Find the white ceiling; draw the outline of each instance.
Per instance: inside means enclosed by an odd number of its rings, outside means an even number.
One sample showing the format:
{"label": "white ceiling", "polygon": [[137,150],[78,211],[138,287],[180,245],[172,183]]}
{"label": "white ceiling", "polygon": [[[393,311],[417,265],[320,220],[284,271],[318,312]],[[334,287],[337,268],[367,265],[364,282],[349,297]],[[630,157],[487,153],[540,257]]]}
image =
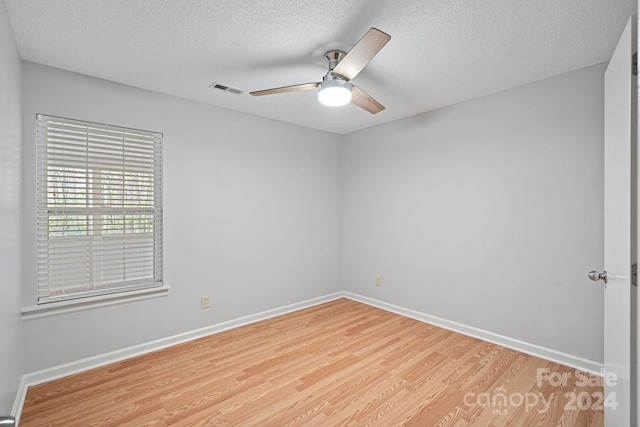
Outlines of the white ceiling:
{"label": "white ceiling", "polygon": [[[633,0],[246,0],[5,0],[22,59],[100,78],[296,124],[342,134],[455,103],[608,60],[630,14],[636,13]],[[320,105],[313,91],[258,97],[217,91],[207,88],[213,81],[247,91],[321,80],[327,69],[323,52],[336,48],[348,51],[371,26],[392,35],[391,41],[353,81],[387,108],[375,116],[353,105],[335,108]]]}

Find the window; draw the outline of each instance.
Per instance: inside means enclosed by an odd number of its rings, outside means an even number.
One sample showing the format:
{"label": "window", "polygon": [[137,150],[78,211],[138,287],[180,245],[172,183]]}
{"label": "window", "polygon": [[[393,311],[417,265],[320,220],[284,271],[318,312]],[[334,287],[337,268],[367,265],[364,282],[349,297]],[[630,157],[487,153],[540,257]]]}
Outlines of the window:
{"label": "window", "polygon": [[110,294],[162,286],[162,183],[161,156],[162,134],[153,132],[42,115],[37,115],[37,216],[38,304]]}

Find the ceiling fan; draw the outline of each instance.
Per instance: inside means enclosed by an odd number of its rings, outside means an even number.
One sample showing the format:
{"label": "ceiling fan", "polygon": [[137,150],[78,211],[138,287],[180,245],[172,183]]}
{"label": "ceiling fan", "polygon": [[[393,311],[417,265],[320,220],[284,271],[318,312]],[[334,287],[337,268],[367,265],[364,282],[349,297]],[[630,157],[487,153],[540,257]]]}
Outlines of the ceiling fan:
{"label": "ceiling fan", "polygon": [[349,82],[360,73],[360,72],[389,41],[391,36],[375,28],[371,28],[356,44],[348,53],[340,50],[330,50],[325,53],[325,58],[328,62],[329,69],[322,82],[306,83],[251,92],[249,93],[254,96],[270,95],[291,92],[318,89],[318,98],[321,103],[331,106],[337,106],[344,105],[350,102],[373,114],[383,111],[385,107],[358,87]]}

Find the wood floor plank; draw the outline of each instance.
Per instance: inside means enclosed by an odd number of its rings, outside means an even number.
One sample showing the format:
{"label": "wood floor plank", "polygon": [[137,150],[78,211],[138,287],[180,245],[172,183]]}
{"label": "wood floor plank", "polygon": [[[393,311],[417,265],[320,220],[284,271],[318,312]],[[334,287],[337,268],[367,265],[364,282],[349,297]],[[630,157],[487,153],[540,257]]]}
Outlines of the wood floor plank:
{"label": "wood floor plank", "polygon": [[[603,410],[595,405],[570,408],[566,397],[572,394],[595,397],[604,390],[597,378],[573,369],[346,299],[342,299],[234,329],[28,388],[20,426],[133,426],[165,427],[174,426],[405,426],[484,427],[543,426],[598,427],[603,426]],[[564,384],[553,384],[547,379],[539,382],[539,369],[568,377]],[[591,384],[579,384],[578,378],[592,378]]]}

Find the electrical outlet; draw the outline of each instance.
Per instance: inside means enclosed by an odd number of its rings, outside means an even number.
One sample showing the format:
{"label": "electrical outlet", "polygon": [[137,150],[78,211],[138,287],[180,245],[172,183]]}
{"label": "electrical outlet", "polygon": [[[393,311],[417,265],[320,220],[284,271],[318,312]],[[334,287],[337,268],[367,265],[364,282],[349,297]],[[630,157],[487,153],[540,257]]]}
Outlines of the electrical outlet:
{"label": "electrical outlet", "polygon": [[209,296],[202,296],[201,299],[201,309],[206,309],[210,307],[210,305]]}
{"label": "electrical outlet", "polygon": [[381,276],[376,276],[376,286],[378,287],[382,287],[382,280]]}

